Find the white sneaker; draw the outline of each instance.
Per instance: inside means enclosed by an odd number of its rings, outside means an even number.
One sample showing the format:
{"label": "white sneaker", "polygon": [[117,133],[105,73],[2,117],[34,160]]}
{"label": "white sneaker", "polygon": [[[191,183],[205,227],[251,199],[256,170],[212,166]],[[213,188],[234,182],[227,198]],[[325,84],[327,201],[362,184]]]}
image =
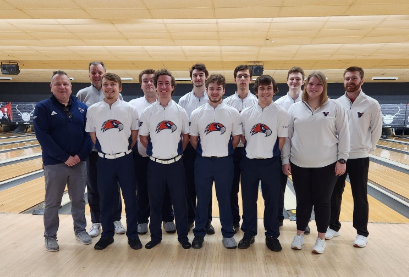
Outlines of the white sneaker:
{"label": "white sneaker", "polygon": [[118,234],[125,234],[126,231],[121,222],[122,221],[114,221],[115,231]]}
{"label": "white sneaker", "polygon": [[96,237],[100,234],[101,224],[102,223],[92,223],[92,225],[89,231],[89,235],[92,237]]}
{"label": "white sneaker", "polygon": [[326,245],[325,239],[323,239],[317,238],[316,242],[312,250],[313,253],[320,254],[324,253],[324,252]]}
{"label": "white sneaker", "polygon": [[138,225],[137,230],[138,234],[146,234],[148,231],[148,223],[141,223],[139,224]]}
{"label": "white sneaker", "polygon": [[174,222],[172,221],[170,222],[163,222],[163,226],[167,234],[168,233],[175,233],[176,231],[176,227]]}
{"label": "white sneaker", "polygon": [[299,234],[301,235],[296,235],[293,240],[291,244],[291,248],[295,250],[301,250],[303,245],[304,245],[304,238],[303,234]]}
{"label": "white sneaker", "polygon": [[361,235],[357,235],[356,239],[355,240],[353,245],[355,246],[353,247],[357,247],[362,248],[366,246],[367,242],[368,242],[367,237]]}
{"label": "white sneaker", "polygon": [[233,249],[237,248],[237,243],[235,239],[233,238],[235,237],[227,238],[223,237],[222,242],[224,246],[228,249]]}
{"label": "white sneaker", "polygon": [[338,231],[336,231],[330,228],[328,228],[325,235],[325,239],[328,240],[333,239],[331,238],[336,237],[340,235],[340,232]]}

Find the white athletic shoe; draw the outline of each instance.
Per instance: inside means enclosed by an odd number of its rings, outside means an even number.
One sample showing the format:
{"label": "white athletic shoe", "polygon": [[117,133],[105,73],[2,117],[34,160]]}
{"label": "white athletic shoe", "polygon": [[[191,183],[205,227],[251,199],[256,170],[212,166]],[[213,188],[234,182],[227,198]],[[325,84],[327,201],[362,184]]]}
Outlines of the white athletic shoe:
{"label": "white athletic shoe", "polygon": [[355,246],[353,247],[357,247],[362,248],[366,246],[367,242],[368,242],[367,237],[361,235],[357,235],[356,239],[355,240],[353,245]]}
{"label": "white athletic shoe", "polygon": [[336,237],[340,235],[340,232],[338,231],[336,231],[330,228],[328,228],[326,232],[325,237],[326,240],[330,240],[334,237]]}
{"label": "white athletic shoe", "polygon": [[299,234],[301,235],[296,235],[293,240],[291,244],[291,248],[295,250],[301,250],[303,245],[304,245],[304,238],[303,234]]}
{"label": "white athletic shoe", "polygon": [[172,221],[168,222],[163,222],[163,226],[167,234],[168,233],[175,233],[176,231],[176,227],[174,222]]}
{"label": "white athletic shoe", "polygon": [[92,225],[89,231],[89,235],[92,237],[96,237],[100,234],[101,224],[102,223],[92,223]]}
{"label": "white athletic shoe", "polygon": [[148,231],[148,223],[141,223],[139,224],[138,225],[137,230],[138,234],[146,234]]}
{"label": "white athletic shoe", "polygon": [[121,222],[122,221],[114,221],[115,231],[118,234],[125,234],[126,231],[124,227]]}
{"label": "white athletic shoe", "polygon": [[316,242],[312,250],[313,253],[320,254],[324,253],[324,252],[326,245],[325,239],[323,239],[317,238]]}

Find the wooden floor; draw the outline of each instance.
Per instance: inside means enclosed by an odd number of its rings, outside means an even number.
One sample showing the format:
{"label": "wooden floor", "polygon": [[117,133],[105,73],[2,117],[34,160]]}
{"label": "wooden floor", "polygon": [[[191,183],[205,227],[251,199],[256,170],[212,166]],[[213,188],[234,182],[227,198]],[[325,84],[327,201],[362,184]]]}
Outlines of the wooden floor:
{"label": "wooden floor", "polygon": [[[217,218],[213,221],[216,231],[215,235],[205,237],[204,247],[199,250],[191,249],[185,250],[178,244],[176,234],[164,234],[162,243],[151,250],[143,249],[136,251],[128,248],[126,235],[115,235],[115,242],[103,251],[94,251],[93,246],[97,240],[95,238],[92,245],[85,246],[76,241],[73,233],[71,215],[60,216],[61,226],[58,235],[60,252],[45,252],[44,246],[42,217],[22,214],[0,214],[0,235],[1,239],[0,250],[0,276],[43,276],[152,276],[156,277],[211,276],[350,276],[370,277],[381,276],[409,276],[409,241],[406,236],[409,231],[409,224],[391,224],[369,223],[370,234],[368,247],[360,249],[351,246],[355,236],[355,230],[350,222],[343,223],[340,236],[328,242],[324,255],[311,254],[311,250],[317,234],[313,225],[311,234],[305,236],[305,245],[303,250],[296,251],[289,248],[295,232],[295,223],[285,220],[281,232],[280,241],[284,250],[278,253],[269,251],[265,246],[261,220],[259,220],[259,233],[254,244],[247,250],[228,250],[223,247],[221,241],[220,223]],[[149,234],[141,236],[142,244],[149,242]],[[239,232],[235,237],[237,241],[241,239],[243,233]],[[194,234],[189,233],[190,241]]]}
{"label": "wooden floor", "polygon": [[391,147],[393,148],[402,150],[407,151],[409,152],[409,145],[402,144],[388,141],[380,141],[382,140],[378,141],[378,144],[384,146]]}
{"label": "wooden floor", "polygon": [[384,149],[381,148],[377,148],[375,151],[371,152],[371,154],[384,158],[394,161],[404,164],[409,165],[409,155],[391,151]]}

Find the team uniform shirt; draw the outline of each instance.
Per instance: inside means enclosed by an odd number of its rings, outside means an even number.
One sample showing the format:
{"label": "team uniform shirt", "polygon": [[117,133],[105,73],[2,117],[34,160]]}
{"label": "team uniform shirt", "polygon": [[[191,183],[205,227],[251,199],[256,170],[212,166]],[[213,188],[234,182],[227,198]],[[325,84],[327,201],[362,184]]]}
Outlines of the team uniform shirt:
{"label": "team uniform shirt", "polygon": [[203,97],[199,98],[197,97],[192,90],[192,91],[186,94],[180,98],[178,104],[185,109],[187,113],[189,118],[190,118],[192,112],[199,107],[204,104],[208,102],[208,96],[205,90]]}
{"label": "team uniform shirt", "polygon": [[282,155],[279,149],[277,136],[286,138],[288,135],[289,116],[286,110],[273,102],[271,104],[263,109],[257,104],[243,110],[240,116],[243,129],[243,133],[246,139],[245,152],[248,159],[266,159]]}
{"label": "team uniform shirt", "polygon": [[302,101],[296,103],[291,106],[288,112],[290,116],[288,135],[282,153],[282,164],[289,164],[289,160],[297,166],[307,168],[315,168],[324,167],[333,163],[340,159],[347,160],[349,151],[350,143],[348,120],[344,109],[338,101],[329,99],[326,103],[314,111],[309,106],[306,102]]}
{"label": "team uniform shirt", "polygon": [[[146,108],[153,103],[149,103],[146,99],[145,96],[139,98],[131,100],[129,103],[130,104],[134,106],[137,110],[139,115],[141,115]],[[148,155],[146,153],[146,149],[141,143],[139,138],[140,134],[138,134],[138,138],[137,145],[138,153],[143,157],[148,157]],[[158,100],[154,101],[157,102],[157,101]]]}
{"label": "team uniform shirt", "polygon": [[96,147],[98,151],[109,155],[126,152],[130,149],[131,143],[131,130],[138,130],[138,112],[134,106],[119,99],[111,105],[111,106],[104,101],[99,102],[89,107],[87,115],[86,132],[95,132],[97,138]]}
{"label": "team uniform shirt", "polygon": [[365,158],[369,156],[369,153],[375,149],[382,132],[382,115],[379,103],[374,99],[368,96],[361,90],[358,96],[353,103],[351,101],[346,94],[336,100],[343,106],[346,111],[348,117],[350,134],[350,148],[349,159]]}
{"label": "team uniform shirt", "polygon": [[[101,89],[99,90],[98,90],[91,84],[92,85],[83,89],[79,90],[76,96],[78,100],[84,103],[89,107],[94,104],[103,101],[104,97],[104,95]],[[119,94],[119,100],[123,100],[122,96],[123,95]]]}
{"label": "team uniform shirt", "polygon": [[[232,95],[224,99],[223,102],[224,103],[235,108],[240,113],[246,108],[254,105],[258,103],[258,100],[256,96],[249,91],[247,96],[243,99],[242,100],[236,92]],[[244,144],[240,141],[237,147],[244,147]]]}
{"label": "team uniform shirt", "polygon": [[214,109],[208,102],[192,112],[190,124],[190,136],[200,136],[196,150],[198,154],[204,157],[224,157],[233,154],[234,149],[233,149],[231,136],[241,135],[242,131],[240,119],[238,111],[222,102]]}
{"label": "team uniform shirt", "polygon": [[156,158],[165,160],[170,159],[183,154],[183,149],[181,137],[181,134],[189,134],[189,120],[186,111],[174,101],[172,99],[166,107],[161,106],[158,101],[152,104],[145,109],[140,118],[140,136],[149,136],[147,151],[146,150],[147,155]]}
{"label": "team uniform shirt", "polygon": [[291,105],[302,100],[302,90],[299,94],[298,98],[294,100],[292,97],[287,94],[281,97],[275,101],[276,104],[282,107],[287,111],[288,111]]}

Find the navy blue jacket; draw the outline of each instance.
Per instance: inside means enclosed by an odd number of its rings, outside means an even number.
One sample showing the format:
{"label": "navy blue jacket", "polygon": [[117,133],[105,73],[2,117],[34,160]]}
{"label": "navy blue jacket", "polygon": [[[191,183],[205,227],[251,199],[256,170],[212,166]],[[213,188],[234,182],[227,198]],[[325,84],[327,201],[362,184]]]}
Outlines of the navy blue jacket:
{"label": "navy blue jacket", "polygon": [[78,155],[81,161],[85,161],[92,150],[93,144],[89,135],[85,130],[87,106],[81,102],[74,96],[70,96],[71,105],[70,110],[71,117],[63,110],[64,106],[53,95],[51,98],[42,101],[36,104],[33,118],[35,134],[42,148],[43,165],[52,165],[66,162],[70,156]]}

